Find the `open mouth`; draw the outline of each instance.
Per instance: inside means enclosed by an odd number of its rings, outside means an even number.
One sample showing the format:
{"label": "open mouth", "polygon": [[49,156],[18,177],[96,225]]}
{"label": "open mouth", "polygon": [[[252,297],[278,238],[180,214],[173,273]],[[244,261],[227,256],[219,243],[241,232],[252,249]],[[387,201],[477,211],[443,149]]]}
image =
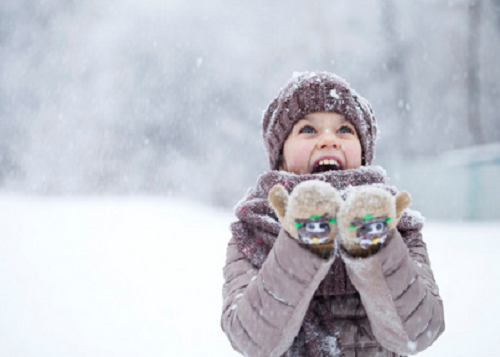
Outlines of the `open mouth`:
{"label": "open mouth", "polygon": [[342,170],[341,166],[340,165],[336,160],[332,159],[323,159],[325,160],[320,160],[313,168],[313,169],[311,173],[320,173],[330,171]]}

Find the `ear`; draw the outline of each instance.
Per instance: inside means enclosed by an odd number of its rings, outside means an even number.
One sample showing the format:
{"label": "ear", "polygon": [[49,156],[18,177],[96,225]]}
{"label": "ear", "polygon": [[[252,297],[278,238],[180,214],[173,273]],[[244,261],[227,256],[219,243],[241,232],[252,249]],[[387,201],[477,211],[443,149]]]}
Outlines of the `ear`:
{"label": "ear", "polygon": [[270,203],[277,215],[280,220],[280,222],[285,215],[288,202],[288,193],[283,186],[278,184],[273,187],[269,192],[268,197]]}
{"label": "ear", "polygon": [[399,220],[401,217],[403,211],[408,207],[409,207],[412,201],[411,197],[409,193],[405,191],[400,191],[396,196],[396,207],[397,219]]}

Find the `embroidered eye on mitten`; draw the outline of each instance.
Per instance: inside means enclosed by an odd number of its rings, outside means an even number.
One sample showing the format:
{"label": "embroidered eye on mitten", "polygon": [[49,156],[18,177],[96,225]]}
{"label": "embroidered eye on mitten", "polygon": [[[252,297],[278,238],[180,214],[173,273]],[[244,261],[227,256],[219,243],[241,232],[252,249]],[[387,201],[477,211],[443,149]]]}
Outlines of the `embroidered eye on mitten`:
{"label": "embroidered eye on mitten", "polygon": [[270,191],[268,197],[270,203],[283,227],[289,234],[293,238],[313,252],[325,258],[329,257],[331,251],[334,246],[335,238],[337,233],[336,220],[337,213],[342,201],[335,189],[330,185],[324,182],[315,180],[303,182],[296,186],[290,195],[283,186],[279,185],[274,186]]}
{"label": "embroidered eye on mitten", "polygon": [[338,214],[339,221],[338,222],[340,233],[339,238],[339,242],[342,248],[348,253],[353,256],[360,257],[366,257],[375,254],[388,242],[390,230],[395,229],[404,209],[406,209],[411,203],[411,196],[405,191],[401,191],[395,196],[381,188],[368,186],[356,188],[352,191],[343,204]]}

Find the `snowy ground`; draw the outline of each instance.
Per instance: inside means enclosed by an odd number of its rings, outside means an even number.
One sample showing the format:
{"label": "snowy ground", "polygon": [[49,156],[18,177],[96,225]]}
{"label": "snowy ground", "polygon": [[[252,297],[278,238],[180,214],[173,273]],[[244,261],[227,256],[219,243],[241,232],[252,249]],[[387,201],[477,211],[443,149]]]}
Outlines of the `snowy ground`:
{"label": "snowy ground", "polygon": [[[231,212],[224,212],[185,201],[142,198],[60,198],[56,199],[0,197],[0,356],[37,357],[41,356],[62,357],[163,356],[174,357],[211,355],[221,357],[236,357],[220,328],[222,269],[229,232],[228,226],[232,219]],[[424,232],[445,305],[447,329],[439,341],[420,356],[467,356],[494,355],[496,336],[500,328],[499,288],[500,272],[500,222],[471,224],[429,222]]]}

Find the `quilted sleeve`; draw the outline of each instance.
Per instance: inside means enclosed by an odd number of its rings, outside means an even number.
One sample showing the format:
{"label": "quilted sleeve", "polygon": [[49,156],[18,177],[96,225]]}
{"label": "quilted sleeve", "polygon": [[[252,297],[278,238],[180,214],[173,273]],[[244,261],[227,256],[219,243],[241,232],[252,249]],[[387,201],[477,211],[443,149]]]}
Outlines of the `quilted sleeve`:
{"label": "quilted sleeve", "polygon": [[405,242],[397,228],[390,231],[391,237],[388,245],[371,257],[365,258],[355,258],[342,254],[351,280],[359,292],[374,334],[380,344],[391,351],[404,355],[415,354],[425,349],[433,343],[444,330],[444,320],[443,303],[441,298],[431,270],[426,247],[420,232],[414,232],[405,238]]}
{"label": "quilted sleeve", "polygon": [[282,229],[274,245],[262,267],[258,270],[238,248],[234,238],[228,243],[226,264],[224,268],[223,309],[221,324],[234,349],[247,356],[255,357],[262,356],[280,356],[289,349],[300,329],[306,312],[316,289],[327,273],[334,259],[326,260],[321,258],[302,247]]}

